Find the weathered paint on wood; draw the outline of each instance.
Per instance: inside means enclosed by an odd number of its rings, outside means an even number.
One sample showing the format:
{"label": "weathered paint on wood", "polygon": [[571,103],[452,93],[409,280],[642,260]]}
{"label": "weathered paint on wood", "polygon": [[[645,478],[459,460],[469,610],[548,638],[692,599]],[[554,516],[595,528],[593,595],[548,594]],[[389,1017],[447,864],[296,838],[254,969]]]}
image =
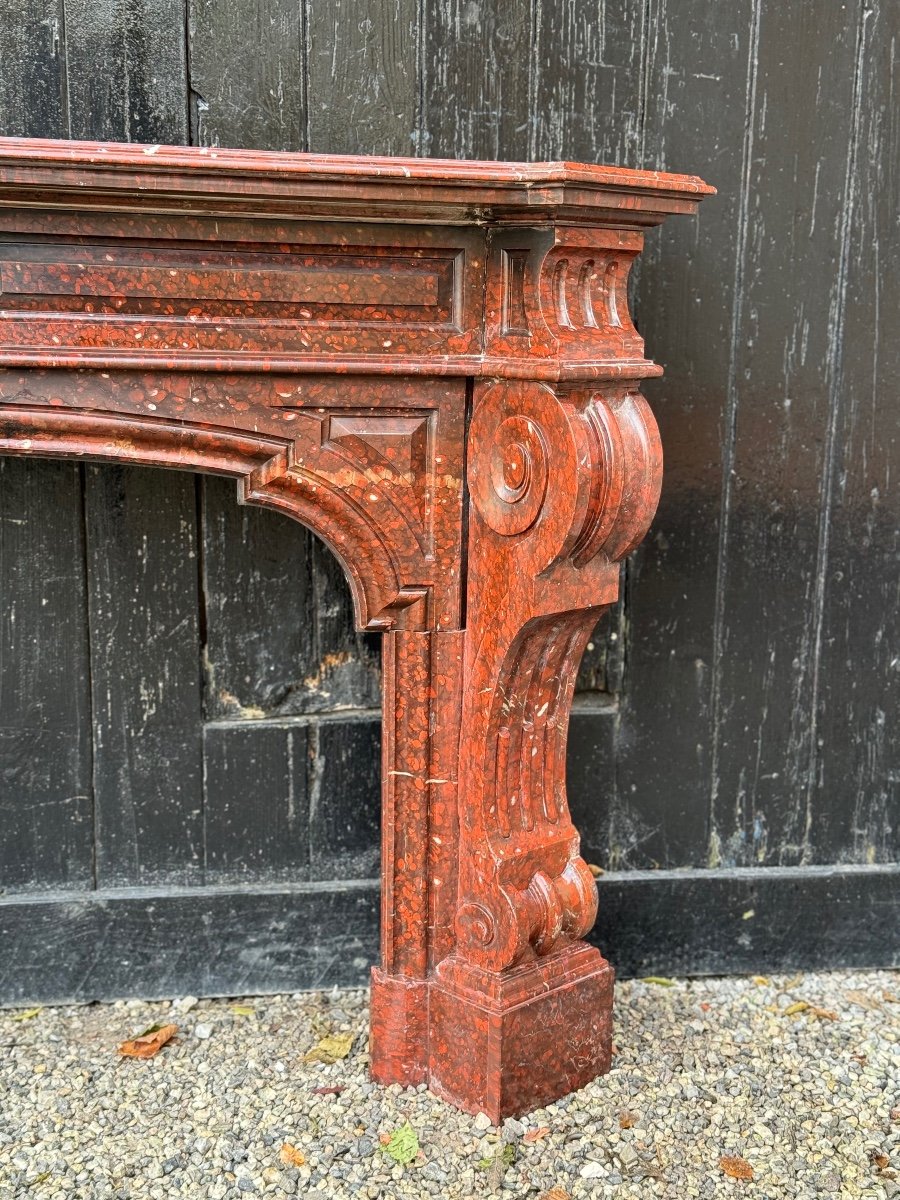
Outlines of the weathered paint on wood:
{"label": "weathered paint on wood", "polygon": [[61,137],[69,135],[66,89],[66,59],[64,0],[40,0],[24,5],[18,0],[0,0],[0,127],[6,136]]}
{"label": "weathered paint on wood", "polygon": [[[6,1004],[89,1002],[118,994],[161,1000],[187,994],[234,996],[340,986],[364,986],[378,947],[379,892],[376,880],[205,888],[201,904],[195,888],[119,889],[73,897],[68,893],[48,892],[41,897],[0,898],[0,940],[11,952],[0,961],[0,991]],[[621,964],[620,977],[755,972],[762,962],[773,972],[812,970],[839,957],[847,968],[900,967],[895,928],[895,902],[900,876],[894,867],[817,867],[803,872],[782,868],[616,872],[598,879],[599,915],[591,940]],[[47,971],[48,957],[59,966],[52,974]],[[796,924],[803,926],[805,937],[795,937]]]}
{"label": "weathered paint on wood", "polygon": [[896,89],[896,56],[900,27],[896,6],[883,2],[860,9],[856,31],[856,67],[852,97],[852,141],[847,149],[843,187],[845,199],[837,301],[830,316],[832,343],[829,366],[829,471],[824,479],[820,522],[821,554],[826,566],[816,577],[818,633],[815,649],[818,671],[813,697],[811,760],[808,784],[815,808],[809,836],[813,862],[891,862],[897,860],[900,811],[900,494],[897,478],[900,444],[897,396],[900,373],[900,339],[896,336],[900,303],[900,238],[897,234],[900,150],[900,114]]}
{"label": "weathered paint on wood", "polygon": [[187,89],[184,0],[62,0],[65,18],[66,102],[70,137],[170,143],[186,141],[188,132]]}
{"label": "weathered paint on wood", "polygon": [[[0,942],[7,951],[0,959],[0,992],[6,1005],[22,1004],[37,996],[44,1002],[88,1002],[116,995],[135,995],[155,1000],[182,995],[243,995],[362,984],[377,953],[379,897],[376,881],[348,882],[337,880],[327,884],[255,885],[245,888],[212,886],[200,892],[194,887],[155,889],[121,888],[86,893],[74,900],[69,893],[47,892],[40,898],[0,899]],[[48,961],[57,964],[53,973],[47,972]]]}
{"label": "weathered paint on wood", "polygon": [[530,128],[532,20],[532,0],[495,0],[482,4],[461,0],[426,0],[424,7],[422,83],[423,106],[420,154],[437,157],[521,160],[533,158]]}
{"label": "weathered paint on wood", "polygon": [[0,895],[46,889],[86,890],[94,886],[94,830],[91,733],[92,729],[86,595],[82,467],[76,464],[46,464],[0,457],[0,773]]}
{"label": "weathered paint on wood", "polygon": [[646,39],[650,7],[642,0],[602,0],[588,5],[579,0],[558,0],[552,7],[536,4],[530,66],[531,83],[529,156],[537,159],[584,158],[638,167],[642,160],[642,138],[644,130]]}
{"label": "weathered paint on wood", "polygon": [[374,877],[378,872],[381,786],[380,720],[362,716],[360,720],[320,721],[310,726],[310,845],[312,877],[321,879]]}
{"label": "weathered paint on wood", "polygon": [[415,155],[419,136],[417,127],[419,34],[418,22],[419,0],[308,0],[305,8],[306,58],[307,149],[314,152]]}
{"label": "weathered paint on wood", "polygon": [[[818,582],[828,574],[826,528],[830,512],[822,494],[831,470],[835,356],[838,351],[845,286],[843,240],[847,235],[846,160],[855,138],[853,101],[857,68],[857,29],[863,4],[814,11],[803,6],[768,6],[760,13],[752,72],[744,228],[736,248],[740,285],[734,310],[731,374],[731,422],[726,431],[726,477],[719,542],[716,632],[712,665],[710,859],[723,865],[795,865],[810,861],[810,833],[822,805],[810,778],[815,753],[813,724],[821,645],[821,606]],[[803,137],[792,122],[770,120],[775,99],[787,111],[803,113]],[[803,45],[814,35],[821,40],[817,56],[785,56],[785,45]],[[792,289],[776,289],[772,280],[791,278]],[[726,749],[744,741],[745,752],[737,756]],[[836,182],[826,190],[819,185],[823,176]]]}
{"label": "weathered paint on wood", "polygon": [[201,488],[202,508],[205,710],[207,719],[281,717],[345,708],[378,708],[380,701],[380,668],[377,641],[354,631],[349,590],[337,561],[309,532],[287,517],[237,505],[234,482],[204,476]]}
{"label": "weathered paint on wood", "polygon": [[310,728],[304,723],[263,720],[208,723],[204,730],[204,815],[205,879],[207,883],[296,882],[309,878],[309,854]]}
{"label": "weathered paint on wood", "polygon": [[[728,414],[734,308],[743,285],[735,275],[734,249],[744,218],[743,188],[755,171],[743,142],[748,100],[748,71],[754,52],[752,0],[734,0],[725,19],[710,22],[708,5],[690,0],[685,7],[652,6],[644,53],[643,162],[675,163],[700,153],[719,185],[701,226],[688,231],[669,228],[644,257],[636,298],[637,321],[646,334],[648,354],[667,365],[665,376],[644,388],[660,424],[665,456],[664,485],[657,517],[645,543],[630,563],[627,594],[627,681],[622,690],[611,860],[637,868],[708,866],[708,830],[711,769],[711,676],[715,639],[719,533]],[[677,270],[662,270],[661,257],[676,257]]]}
{"label": "weathered paint on wood", "polygon": [[638,871],[613,873],[598,880],[599,918],[591,938],[604,952],[615,956],[625,976],[755,973],[762,962],[770,972],[810,971],[838,961],[847,969],[900,966],[900,949],[896,936],[897,891],[900,886],[900,870],[894,865],[882,867],[811,867],[801,871],[794,868],[723,868],[700,871]]}
{"label": "weathered paint on wood", "polygon": [[87,468],[86,538],[89,549],[88,586],[94,753],[94,804],[97,885],[102,886],[201,882],[203,865],[202,724],[199,660],[199,610],[194,477],[175,473],[162,486],[156,472]]}
{"label": "weathered paint on wood", "polygon": [[247,147],[269,150],[307,150],[302,5],[295,0],[268,0],[264,3],[243,5],[238,17],[234,9],[218,0],[188,0],[189,95],[184,97],[191,107],[191,140],[198,145]]}

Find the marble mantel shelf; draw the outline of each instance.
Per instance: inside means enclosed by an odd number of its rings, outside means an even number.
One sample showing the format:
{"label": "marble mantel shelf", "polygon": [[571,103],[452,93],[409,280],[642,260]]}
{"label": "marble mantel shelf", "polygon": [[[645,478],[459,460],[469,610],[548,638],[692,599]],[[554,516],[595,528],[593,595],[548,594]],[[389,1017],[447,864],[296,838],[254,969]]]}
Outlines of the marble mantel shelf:
{"label": "marble mantel shelf", "polygon": [[693,177],[569,163],[517,164],[262,153],[236,150],[0,139],[0,453],[150,464],[234,476],[241,502],[275,507],[307,525],[332,548],[349,578],[359,627],[384,631],[382,953],[372,984],[371,1065],[377,1081],[428,1084],[451,1102],[498,1119],[548,1102],[609,1068],[613,972],[583,939],[596,918],[596,889],[568,814],[564,781],[568,717],[577,663],[599,614],[617,598],[620,560],[642,539],[655,509],[663,464],[655,423],[637,385],[657,373],[628,314],[627,276],[648,227],[695,208],[712,189]]}

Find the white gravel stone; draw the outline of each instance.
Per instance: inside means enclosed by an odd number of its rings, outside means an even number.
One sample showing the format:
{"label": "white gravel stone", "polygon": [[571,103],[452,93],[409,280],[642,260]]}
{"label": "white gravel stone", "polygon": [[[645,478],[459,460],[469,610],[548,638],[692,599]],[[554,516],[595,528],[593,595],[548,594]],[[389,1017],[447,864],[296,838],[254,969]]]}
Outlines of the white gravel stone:
{"label": "white gravel stone", "polygon": [[[572,1200],[717,1200],[740,1196],[762,1200],[900,1200],[900,976],[891,973],[681,981],[668,988],[636,981],[617,984],[616,1052],[612,1072],[573,1095],[496,1129],[484,1113],[472,1118],[445,1105],[424,1088],[376,1087],[367,1078],[368,995],[363,990],[197,1002],[189,1008],[139,1002],[43,1009],[35,1018],[15,1022],[15,1012],[0,1013],[0,1200],[228,1200],[305,1197],[333,1200],[537,1200],[554,1186]],[[152,1061],[122,1059],[117,1044],[156,1022],[179,1024],[181,1031]],[[349,1058],[330,1065],[307,1063],[303,1057],[326,1032],[356,1032]],[[421,1154],[407,1167],[393,1163],[383,1142],[408,1119],[418,1136]],[[755,1172],[750,1185],[727,1178],[718,1163],[724,1155],[742,1157]],[[234,1012],[235,1004],[253,1008],[253,1018]]]}
{"label": "white gravel stone", "polygon": [[579,1173],[581,1178],[588,1179],[598,1179],[606,1176],[607,1172],[604,1166],[598,1162],[590,1160],[584,1164]]}

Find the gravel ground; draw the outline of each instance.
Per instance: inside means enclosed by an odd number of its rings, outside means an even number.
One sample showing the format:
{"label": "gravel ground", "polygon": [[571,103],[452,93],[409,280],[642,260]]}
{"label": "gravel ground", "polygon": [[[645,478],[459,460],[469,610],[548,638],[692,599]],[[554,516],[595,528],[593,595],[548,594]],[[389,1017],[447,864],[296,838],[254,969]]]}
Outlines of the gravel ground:
{"label": "gravel ground", "polygon": [[[617,986],[616,1056],[612,1073],[572,1096],[496,1130],[485,1117],[459,1114],[422,1089],[378,1088],[366,1080],[367,992],[350,991],[232,1000],[123,1003],[0,1013],[0,1200],[226,1198],[262,1196],[530,1198],[635,1197],[900,1197],[900,976],[880,973],[624,983]],[[116,1047],[154,1023],[177,1023],[180,1032],[151,1060],[122,1058]],[[303,1061],[323,1036],[356,1034],[347,1058],[328,1064]],[[420,1147],[405,1133],[410,1163],[395,1163],[385,1142],[408,1121]]]}

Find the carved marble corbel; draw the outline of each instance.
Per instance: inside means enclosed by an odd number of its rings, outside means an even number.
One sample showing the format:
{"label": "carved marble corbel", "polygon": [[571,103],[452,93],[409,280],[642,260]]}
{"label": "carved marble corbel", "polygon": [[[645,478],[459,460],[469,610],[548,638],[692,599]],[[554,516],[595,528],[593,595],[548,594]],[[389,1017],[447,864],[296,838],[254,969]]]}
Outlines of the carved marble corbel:
{"label": "carved marble corbel", "polygon": [[[557,1088],[578,1086],[609,1066],[612,971],[598,953],[580,940],[594,924],[597,906],[596,884],[582,857],[565,796],[565,753],[569,714],[578,663],[599,615],[617,597],[620,559],[641,539],[655,510],[661,478],[661,451],[654,418],[633,384],[562,388],[526,381],[502,381],[479,388],[467,442],[471,502],[469,546],[470,590],[465,656],[460,778],[460,869],[455,953],[439,965],[432,998],[432,1085],[454,1099],[472,1088],[472,1063],[482,1059],[484,1111],[504,1112],[513,1097],[532,1099],[535,1061],[541,1059],[540,1078],[557,1071]],[[574,1056],[543,1049],[548,1023],[579,1050]],[[485,996],[496,996],[489,1031],[479,1027]],[[515,1062],[503,1055],[502,1044],[515,1028]],[[448,1030],[463,1027],[469,1036],[454,1040]]]}

